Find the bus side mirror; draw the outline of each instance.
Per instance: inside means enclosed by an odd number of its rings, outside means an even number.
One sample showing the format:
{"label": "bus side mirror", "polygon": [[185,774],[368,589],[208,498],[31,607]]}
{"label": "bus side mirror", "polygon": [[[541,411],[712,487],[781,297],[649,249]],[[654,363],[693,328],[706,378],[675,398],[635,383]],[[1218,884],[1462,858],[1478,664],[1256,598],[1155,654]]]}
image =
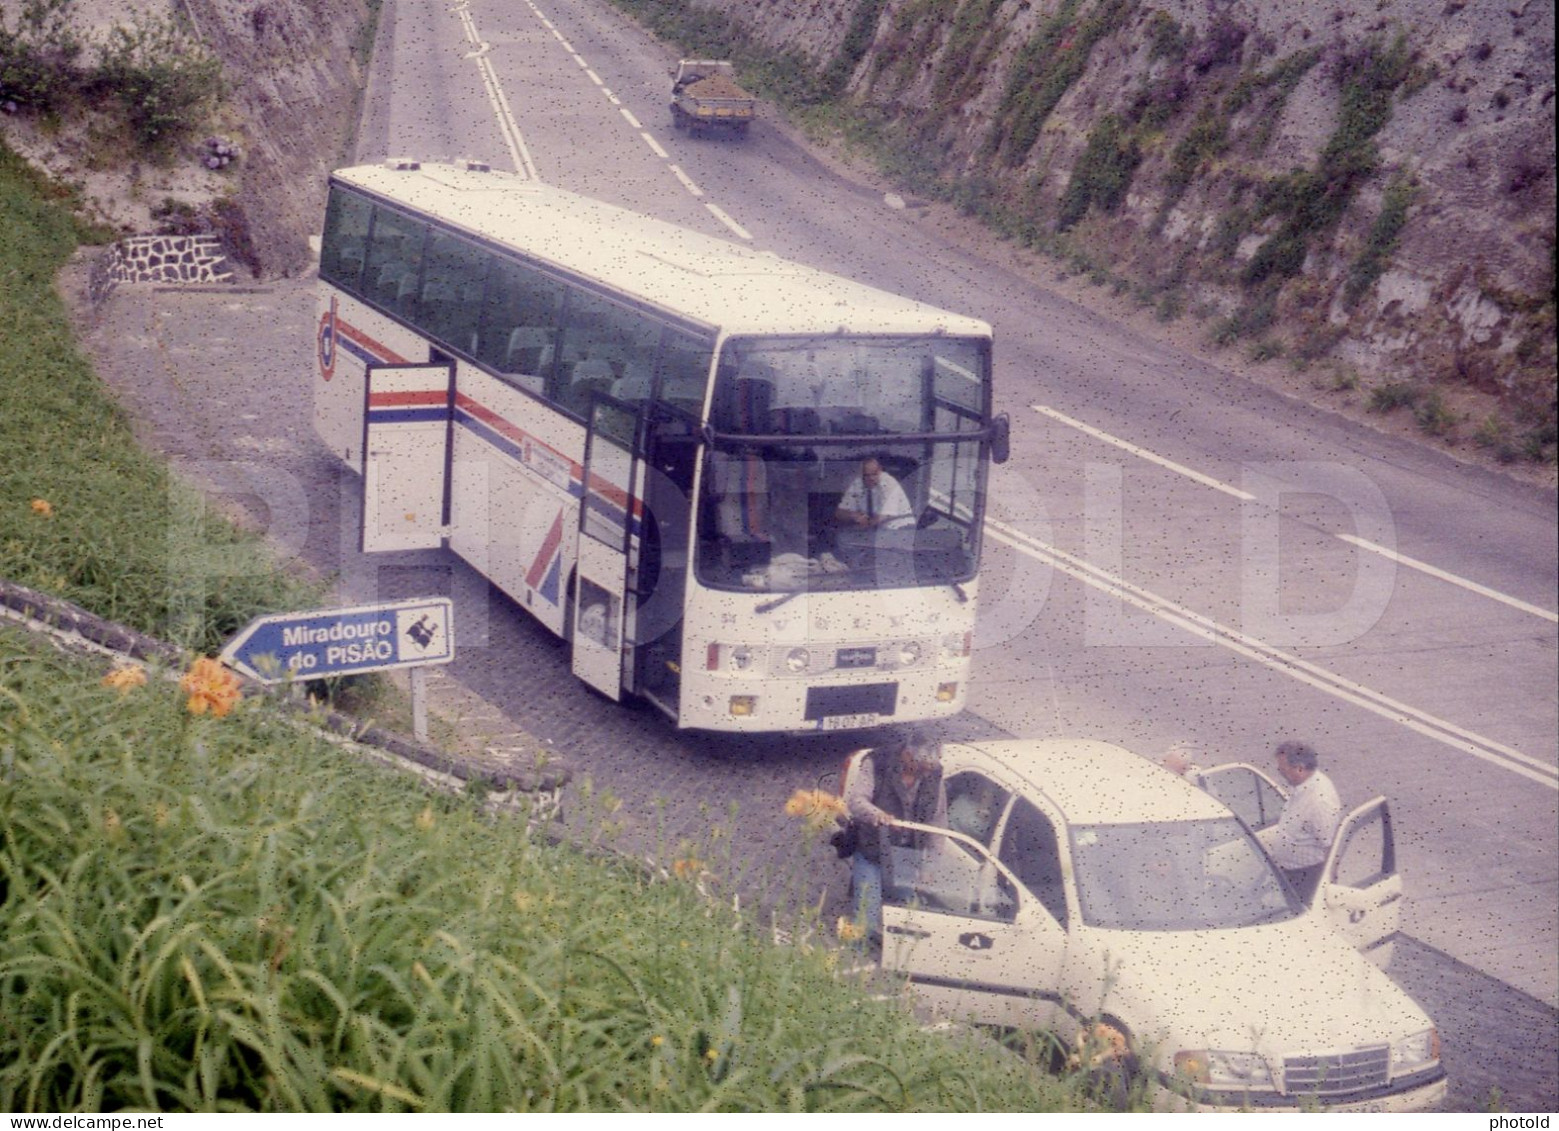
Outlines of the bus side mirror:
{"label": "bus side mirror", "polygon": [[1009,457],[1010,451],[1010,419],[1006,413],[1000,413],[991,420],[990,441],[991,460],[998,464],[1005,463]]}

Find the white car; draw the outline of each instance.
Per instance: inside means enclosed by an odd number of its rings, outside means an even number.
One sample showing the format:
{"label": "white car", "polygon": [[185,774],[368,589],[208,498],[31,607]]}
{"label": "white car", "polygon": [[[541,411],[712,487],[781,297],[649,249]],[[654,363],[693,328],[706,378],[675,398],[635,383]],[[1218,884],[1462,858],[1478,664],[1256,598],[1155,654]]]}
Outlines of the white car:
{"label": "white car", "polygon": [[919,834],[920,847],[892,848],[883,864],[882,966],[906,978],[917,998],[944,1015],[997,1026],[1044,1030],[1083,1044],[1082,1057],[1148,1083],[1156,1106],[1194,1109],[1409,1111],[1433,1107],[1447,1092],[1437,1032],[1424,1011],[1362,952],[1385,964],[1400,921],[1401,879],[1395,872],[1390,817],[1382,797],[1345,816],[1317,892],[1307,907],[1282,877],[1248,827],[1274,820],[1283,800],[1276,786],[1250,766],[1202,771],[1204,788],[1126,750],[1103,742],[1079,741],[989,741],[942,746],[950,830],[900,823]]}

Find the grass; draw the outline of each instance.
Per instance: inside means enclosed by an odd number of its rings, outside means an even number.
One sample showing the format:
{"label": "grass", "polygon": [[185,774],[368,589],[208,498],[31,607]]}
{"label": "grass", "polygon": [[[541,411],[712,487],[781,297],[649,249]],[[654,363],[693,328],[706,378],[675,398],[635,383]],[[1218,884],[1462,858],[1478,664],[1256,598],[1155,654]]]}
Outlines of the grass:
{"label": "grass", "polygon": [[11,1111],[160,1111],[1061,1110],[1079,1103],[1072,1090],[980,1040],[936,1037],[896,1002],[863,1000],[859,986],[838,972],[836,951],[776,946],[715,909],[697,892],[693,867],[662,876],[617,860],[547,843],[518,823],[489,820],[472,799],[430,796],[409,777],[368,767],[253,700],[223,718],[190,716],[182,693],[155,673],[144,686],[113,690],[87,665],[43,651],[16,630],[0,630],[0,934],[0,1108]]}
{"label": "grass", "polygon": [[[983,1037],[928,1032],[897,1000],[872,1000],[830,947],[780,946],[704,896],[708,866],[731,842],[676,845],[666,874],[533,836],[524,823],[487,817],[478,794],[433,796],[416,779],[361,762],[262,701],[244,701],[223,718],[191,715],[186,696],[160,671],[122,690],[103,684],[103,671],[0,625],[0,1108],[10,1111],[462,1111],[467,1110],[1038,1111],[1088,1108],[1080,1081],[1055,1079]],[[190,553],[235,546],[263,560],[261,543],[209,514],[143,451],[72,340],[52,280],[84,234],[21,163],[0,148],[0,308],[10,344],[0,365],[0,574],[196,651],[210,651],[256,612],[302,604],[308,592],[280,573],[252,573],[207,584],[184,567]],[[823,934],[798,912],[796,939]]]}
{"label": "grass", "polygon": [[238,551],[265,560],[262,543],[207,513],[198,497],[175,481],[164,464],[140,451],[125,420],[70,337],[69,319],[52,281],[84,235],[15,156],[0,146],[0,269],[9,281],[0,291],[0,323],[7,327],[7,347],[0,356],[0,522],[0,577],[78,603],[105,617],[196,651],[212,652],[257,613],[310,604],[307,587],[276,572],[209,576],[199,570],[200,558]]}

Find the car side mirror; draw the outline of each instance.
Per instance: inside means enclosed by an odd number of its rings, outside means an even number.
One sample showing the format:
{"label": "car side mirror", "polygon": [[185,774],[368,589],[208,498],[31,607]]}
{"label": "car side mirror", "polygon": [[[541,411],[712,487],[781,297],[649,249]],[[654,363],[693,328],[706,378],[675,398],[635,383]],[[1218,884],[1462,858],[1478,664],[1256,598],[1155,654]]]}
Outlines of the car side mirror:
{"label": "car side mirror", "polygon": [[1006,413],[1002,413],[995,416],[991,421],[990,436],[990,449],[992,461],[998,464],[1004,463],[1008,460],[1010,452],[1010,419]]}

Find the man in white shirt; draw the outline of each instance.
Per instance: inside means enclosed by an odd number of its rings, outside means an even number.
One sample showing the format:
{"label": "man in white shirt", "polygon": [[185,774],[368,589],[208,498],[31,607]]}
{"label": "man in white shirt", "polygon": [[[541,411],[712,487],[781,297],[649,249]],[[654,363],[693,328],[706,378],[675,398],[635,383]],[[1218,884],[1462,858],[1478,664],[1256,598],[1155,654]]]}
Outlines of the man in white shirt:
{"label": "man in white shirt", "polygon": [[837,540],[841,555],[850,565],[864,565],[883,531],[906,531],[914,529],[915,519],[908,497],[899,483],[883,469],[878,459],[869,457],[862,462],[859,475],[851,481],[842,494],[835,516],[836,523],[841,527]]}
{"label": "man in white shirt", "polygon": [[1317,753],[1305,743],[1289,741],[1279,744],[1276,751],[1278,773],[1293,788],[1278,821],[1257,834],[1266,851],[1307,901],[1314,890],[1342,818],[1342,806],[1335,787],[1327,775],[1317,769]]}

